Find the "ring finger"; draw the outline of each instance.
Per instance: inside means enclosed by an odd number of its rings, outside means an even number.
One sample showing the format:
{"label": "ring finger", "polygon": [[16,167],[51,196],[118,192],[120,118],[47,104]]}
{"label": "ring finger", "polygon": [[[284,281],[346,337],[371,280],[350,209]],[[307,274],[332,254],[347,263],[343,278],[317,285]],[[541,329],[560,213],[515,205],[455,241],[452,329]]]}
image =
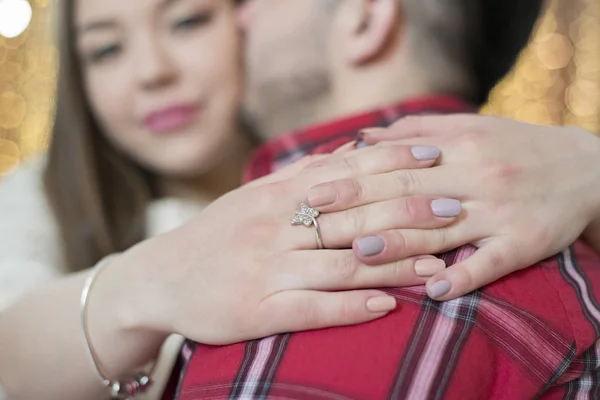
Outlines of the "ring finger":
{"label": "ring finger", "polygon": [[[354,239],[367,234],[395,229],[432,229],[445,227],[455,221],[462,211],[462,206],[459,201],[451,199],[436,199],[424,196],[411,196],[375,203],[338,212],[322,214],[316,218],[319,230],[319,234],[325,248],[331,249],[342,248],[350,248]],[[299,227],[290,226],[287,230],[288,234],[283,236],[288,244],[293,243],[295,249],[315,249],[317,245],[316,234],[314,225],[309,227],[311,231],[300,234]]]}

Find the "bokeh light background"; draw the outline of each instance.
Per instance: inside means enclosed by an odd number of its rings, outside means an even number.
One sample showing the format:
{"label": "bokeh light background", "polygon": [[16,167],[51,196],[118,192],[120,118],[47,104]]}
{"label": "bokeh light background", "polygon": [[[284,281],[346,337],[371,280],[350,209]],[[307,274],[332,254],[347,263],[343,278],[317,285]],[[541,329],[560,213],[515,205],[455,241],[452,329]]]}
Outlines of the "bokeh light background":
{"label": "bokeh light background", "polygon": [[[546,14],[541,18],[537,31],[530,45],[523,53],[514,72],[494,90],[490,104],[484,108],[484,112],[536,123],[577,125],[600,134],[600,0],[550,0]],[[10,39],[0,37],[0,176],[13,170],[21,160],[46,150],[49,140],[49,133],[52,123],[58,54],[53,42],[53,0],[29,0],[34,10],[32,22],[27,31],[18,37]]]}

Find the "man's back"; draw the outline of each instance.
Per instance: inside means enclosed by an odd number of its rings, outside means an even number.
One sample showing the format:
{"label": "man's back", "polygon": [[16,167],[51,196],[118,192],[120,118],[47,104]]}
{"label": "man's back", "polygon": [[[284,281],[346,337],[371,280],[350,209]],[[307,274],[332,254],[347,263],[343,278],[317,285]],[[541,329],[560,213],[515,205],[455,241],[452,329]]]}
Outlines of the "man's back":
{"label": "man's back", "polygon": [[[600,308],[595,294],[600,290],[600,272],[598,258],[588,247],[578,243],[557,256],[464,297],[444,303],[429,300],[421,287],[388,290],[398,299],[399,308],[386,317],[364,325],[282,335],[226,347],[197,346],[187,370],[187,377],[180,393],[180,400],[207,398],[368,399],[530,399],[546,393],[548,398],[563,398],[568,391],[581,395],[597,383],[596,371],[598,358],[594,349],[600,334]],[[450,264],[471,255],[473,248],[465,247],[444,256]]]}

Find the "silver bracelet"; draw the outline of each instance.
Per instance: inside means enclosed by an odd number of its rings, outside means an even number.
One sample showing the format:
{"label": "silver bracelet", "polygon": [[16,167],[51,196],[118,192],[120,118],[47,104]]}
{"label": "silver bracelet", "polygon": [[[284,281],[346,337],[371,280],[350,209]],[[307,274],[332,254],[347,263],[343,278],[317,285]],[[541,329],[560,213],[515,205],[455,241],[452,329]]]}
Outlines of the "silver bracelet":
{"label": "silver bracelet", "polygon": [[103,384],[108,389],[112,399],[125,400],[132,400],[138,395],[147,391],[152,383],[151,376],[153,372],[147,373],[142,372],[134,375],[130,378],[126,380],[115,380],[109,379],[102,369],[94,348],[92,344],[88,328],[87,315],[89,293],[92,289],[96,281],[96,279],[113,256],[109,256],[100,261],[92,270],[85,282],[81,295],[80,308],[82,325],[85,341],[90,357]]}

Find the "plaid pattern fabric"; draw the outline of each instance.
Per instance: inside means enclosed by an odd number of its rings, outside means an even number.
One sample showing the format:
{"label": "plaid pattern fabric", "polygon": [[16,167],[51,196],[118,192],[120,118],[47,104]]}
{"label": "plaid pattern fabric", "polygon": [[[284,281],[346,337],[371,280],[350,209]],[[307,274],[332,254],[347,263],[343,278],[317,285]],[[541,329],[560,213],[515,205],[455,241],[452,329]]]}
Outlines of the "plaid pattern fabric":
{"label": "plaid pattern fabric", "polygon": [[[600,399],[600,308],[598,297],[600,290],[600,259],[590,248],[578,242],[558,255],[461,298],[443,303],[430,300],[422,287],[384,289],[397,299],[400,307],[384,318],[362,325],[280,335],[227,346],[207,346],[187,341],[169,387],[165,393],[164,400],[231,399],[310,399],[321,400],[448,399],[452,400],[485,399]],[[356,131],[369,126],[384,125],[407,113],[434,112],[429,106],[435,104],[440,112],[455,112],[469,110],[465,104],[461,110],[454,108],[459,102],[440,98],[390,108],[390,113],[379,111],[321,127],[314,131],[299,132],[271,143],[259,150],[249,169],[248,177],[255,177],[313,150],[330,151],[354,137]],[[465,246],[440,256],[450,265],[469,257],[476,250],[471,246]]]}
{"label": "plaid pattern fabric", "polygon": [[359,130],[370,127],[387,127],[403,117],[409,115],[438,114],[446,114],[466,112],[476,112],[474,107],[457,98],[440,96],[436,97],[417,99],[386,107],[375,111],[353,116],[343,120],[324,124],[305,130],[294,132],[284,135],[261,146],[254,154],[250,161],[244,174],[244,182],[250,181],[269,174],[276,170],[293,162],[308,154],[322,154],[329,153],[347,142],[357,139],[357,134]]}

